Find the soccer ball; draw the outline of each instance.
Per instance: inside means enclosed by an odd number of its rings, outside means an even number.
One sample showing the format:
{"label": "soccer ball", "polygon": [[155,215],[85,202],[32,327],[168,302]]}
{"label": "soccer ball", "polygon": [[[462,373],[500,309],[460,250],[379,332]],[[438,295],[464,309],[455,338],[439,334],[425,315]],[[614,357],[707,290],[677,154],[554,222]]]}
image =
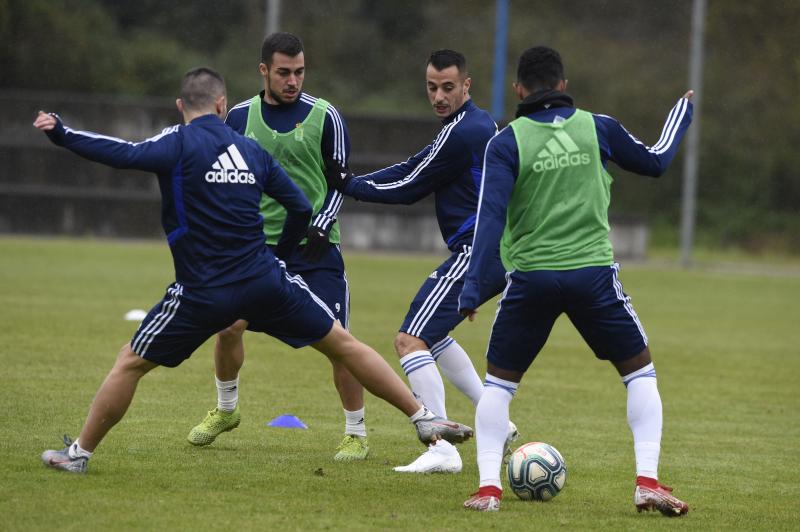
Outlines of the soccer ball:
{"label": "soccer ball", "polygon": [[529,500],[546,501],[552,499],[562,490],[566,480],[567,469],[565,461],[559,452],[553,446],[540,442],[531,442],[523,445],[514,451],[508,462],[507,469],[508,481],[512,491],[522,500]]}

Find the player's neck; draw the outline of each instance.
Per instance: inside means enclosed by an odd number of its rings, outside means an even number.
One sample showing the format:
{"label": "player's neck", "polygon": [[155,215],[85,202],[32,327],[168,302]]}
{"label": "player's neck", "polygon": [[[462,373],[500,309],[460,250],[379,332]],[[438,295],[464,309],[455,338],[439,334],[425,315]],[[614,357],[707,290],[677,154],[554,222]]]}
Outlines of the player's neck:
{"label": "player's neck", "polygon": [[209,111],[184,111],[183,116],[185,124],[189,124],[194,120],[200,117],[205,116],[217,116],[216,112]]}

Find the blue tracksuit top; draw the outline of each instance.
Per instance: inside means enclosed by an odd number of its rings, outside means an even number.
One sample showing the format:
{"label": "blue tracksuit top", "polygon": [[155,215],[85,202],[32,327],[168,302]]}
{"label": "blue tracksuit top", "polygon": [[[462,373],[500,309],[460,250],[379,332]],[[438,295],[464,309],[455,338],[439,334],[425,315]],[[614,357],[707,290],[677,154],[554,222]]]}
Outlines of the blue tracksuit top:
{"label": "blue tracksuit top", "polygon": [[[297,124],[304,121],[318,99],[302,91],[297,101],[287,104],[272,105],[264,102],[264,91],[260,91],[262,118],[267,126],[280,133],[285,133],[293,130]],[[348,130],[345,121],[332,104],[328,106],[324,123],[320,148],[323,158],[329,157],[338,162],[343,166],[347,166],[350,150],[350,142]],[[313,225],[327,231],[335,221],[343,203],[342,193],[330,188],[322,206],[312,221]],[[228,125],[240,134],[245,134],[249,110],[250,98],[232,107],[225,120]]]}
{"label": "blue tracksuit top", "polygon": [[471,242],[476,218],[483,157],[486,144],[497,133],[497,126],[489,114],[468,100],[454,113],[442,121],[443,127],[432,143],[406,161],[366,175],[356,177],[348,183],[344,193],[362,201],[392,204],[412,204],[434,192],[437,219],[443,239],[451,251]]}
{"label": "blue tracksuit top", "polygon": [[[459,302],[459,309],[476,309],[479,302],[479,286],[490,261],[494,260],[505,225],[507,209],[519,171],[519,158],[518,147],[512,127],[506,127],[487,143],[478,219],[476,227],[471,258]],[[615,119],[605,115],[593,114],[602,162],[605,168],[610,160],[626,170],[646,176],[659,177],[665,172],[677,153],[681,141],[691,122],[693,105],[682,97],[669,113],[658,141],[651,147],[647,146],[631,134]],[[551,122],[568,118],[576,111],[571,105],[537,111],[526,115],[530,119],[542,122]]]}
{"label": "blue tracksuit top", "polygon": [[215,115],[209,114],[196,118],[186,125],[177,125],[164,129],[161,134],[137,143],[84,131],[76,131],[64,126],[60,120],[55,128],[47,133],[51,140],[83,157],[117,168],[137,169],[156,173],[162,197],[161,218],[173,258],[176,281],[187,287],[219,286],[261,275],[278,266],[272,251],[264,245],[263,220],[259,212],[260,198],[264,192],[279,201],[287,211],[282,238],[274,253],[287,257],[304,236],[311,216],[311,204],[268,153],[255,142],[235,132]]}

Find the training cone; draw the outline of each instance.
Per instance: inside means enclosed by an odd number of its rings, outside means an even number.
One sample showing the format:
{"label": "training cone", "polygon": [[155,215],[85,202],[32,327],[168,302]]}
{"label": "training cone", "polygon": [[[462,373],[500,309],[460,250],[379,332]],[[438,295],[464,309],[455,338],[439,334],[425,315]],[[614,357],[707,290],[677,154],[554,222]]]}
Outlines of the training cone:
{"label": "training cone", "polygon": [[284,414],[286,415],[281,415],[268,422],[267,425],[272,427],[287,428],[294,428],[305,429],[309,428],[297,417],[289,414]]}
{"label": "training cone", "polygon": [[133,309],[129,311],[124,315],[124,320],[129,321],[137,321],[142,322],[147,315],[147,311],[140,309]]}

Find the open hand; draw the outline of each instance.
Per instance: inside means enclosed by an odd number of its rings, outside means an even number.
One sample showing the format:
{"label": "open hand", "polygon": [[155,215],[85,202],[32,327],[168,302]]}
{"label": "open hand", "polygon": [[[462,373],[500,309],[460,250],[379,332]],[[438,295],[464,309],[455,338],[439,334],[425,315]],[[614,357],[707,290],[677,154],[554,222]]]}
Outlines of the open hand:
{"label": "open hand", "polygon": [[40,110],[33,124],[33,126],[40,130],[45,131],[49,131],[53,129],[56,125],[57,121],[56,117],[51,114],[45,112]]}

